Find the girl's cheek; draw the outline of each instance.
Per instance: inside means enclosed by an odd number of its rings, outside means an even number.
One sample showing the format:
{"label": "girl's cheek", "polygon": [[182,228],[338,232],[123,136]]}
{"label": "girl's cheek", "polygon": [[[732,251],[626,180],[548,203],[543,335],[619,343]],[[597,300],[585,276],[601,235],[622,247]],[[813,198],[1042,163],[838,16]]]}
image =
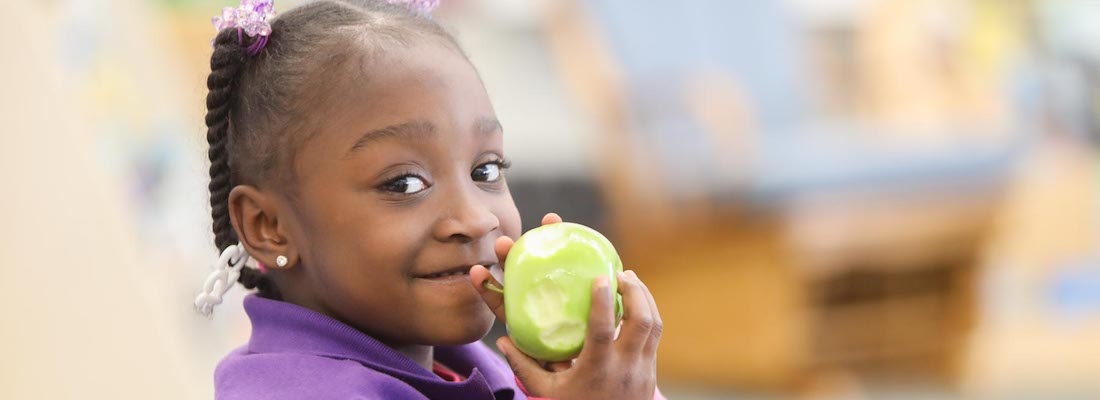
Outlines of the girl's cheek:
{"label": "girl's cheek", "polygon": [[514,238],[518,237],[521,232],[521,219],[517,208],[514,203],[510,194],[506,196],[506,202],[503,214],[501,217],[501,225],[505,235]]}

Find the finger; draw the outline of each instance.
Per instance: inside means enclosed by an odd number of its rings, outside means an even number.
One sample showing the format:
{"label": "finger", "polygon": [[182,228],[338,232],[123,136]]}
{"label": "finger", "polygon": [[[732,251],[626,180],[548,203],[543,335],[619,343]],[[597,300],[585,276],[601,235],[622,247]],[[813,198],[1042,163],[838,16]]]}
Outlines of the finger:
{"label": "finger", "polygon": [[514,373],[532,395],[539,393],[545,393],[545,389],[549,384],[551,377],[551,373],[545,370],[539,365],[537,361],[520,352],[514,345],[508,337],[500,337],[496,342],[498,349],[502,352]]}
{"label": "finger", "polygon": [[608,357],[613,348],[615,333],[615,326],[612,295],[609,285],[609,277],[599,275],[593,283],[591,308],[587,328],[586,338],[581,353],[578,357],[578,364],[599,364]]}
{"label": "finger", "polygon": [[653,320],[653,326],[650,333],[650,337],[648,338],[643,350],[643,353],[650,356],[655,356],[660,339],[663,332],[663,321],[659,313],[654,297],[646,284],[638,278],[633,270],[626,272],[634,278],[635,278],[645,292]]}
{"label": "finger", "polygon": [[618,342],[620,347],[630,353],[635,353],[642,350],[648,340],[655,324],[645,290],[638,280],[625,273],[619,273],[618,290],[622,294],[624,310],[623,323]]}
{"label": "finger", "polygon": [[554,213],[547,213],[543,218],[541,224],[546,225],[563,222],[563,220],[558,214]]}
{"label": "finger", "polygon": [[471,268],[469,275],[472,283],[486,304],[501,323],[506,323],[506,319],[505,306],[503,294],[489,289],[485,285],[486,281],[494,285],[499,288],[501,285],[490,273],[486,267],[480,265],[476,265]]}
{"label": "finger", "polygon": [[514,244],[514,240],[509,237],[505,236],[500,236],[494,244],[494,249],[498,259],[498,264],[503,271],[507,255]]}

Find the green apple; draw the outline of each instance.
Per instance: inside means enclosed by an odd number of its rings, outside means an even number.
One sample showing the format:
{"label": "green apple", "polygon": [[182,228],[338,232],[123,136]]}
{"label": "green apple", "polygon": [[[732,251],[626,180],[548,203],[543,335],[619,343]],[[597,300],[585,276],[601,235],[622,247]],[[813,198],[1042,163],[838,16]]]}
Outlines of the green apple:
{"label": "green apple", "polygon": [[[504,270],[504,295],[508,332],[517,348],[533,358],[546,361],[560,361],[572,359],[580,352],[584,342],[591,307],[593,282],[599,276],[608,276],[612,294],[617,290],[616,274],[623,270],[621,261],[611,242],[597,231],[579,224],[565,222],[546,225],[531,230],[521,236],[508,253]],[[621,297],[616,293],[616,317],[621,317],[622,308]]]}

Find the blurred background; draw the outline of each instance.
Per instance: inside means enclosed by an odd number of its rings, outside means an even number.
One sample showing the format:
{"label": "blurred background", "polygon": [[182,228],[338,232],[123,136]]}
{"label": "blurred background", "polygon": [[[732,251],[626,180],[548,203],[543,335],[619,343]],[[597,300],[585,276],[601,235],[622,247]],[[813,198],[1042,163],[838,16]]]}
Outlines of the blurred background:
{"label": "blurred background", "polygon": [[[508,178],[527,230],[550,210],[605,232],[654,293],[666,324],[658,365],[661,389],[673,399],[1100,399],[1100,175],[1100,1],[1090,0],[444,0],[434,17],[454,31],[479,69],[506,131],[506,150],[515,164]],[[236,289],[210,320],[196,315],[190,305],[214,259],[207,200],[203,98],[213,30],[208,20],[231,2],[216,0],[4,0],[0,65],[0,374],[0,398],[211,398],[213,367],[224,354],[247,341],[249,326],[240,304],[245,291]],[[276,6],[284,11],[298,1],[282,0]]]}

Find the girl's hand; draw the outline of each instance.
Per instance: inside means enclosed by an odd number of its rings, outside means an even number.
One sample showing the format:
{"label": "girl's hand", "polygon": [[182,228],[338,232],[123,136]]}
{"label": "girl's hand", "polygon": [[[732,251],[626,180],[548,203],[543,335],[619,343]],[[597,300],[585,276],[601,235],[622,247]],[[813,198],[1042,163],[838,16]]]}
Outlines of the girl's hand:
{"label": "girl's hand", "polygon": [[[493,312],[499,321],[505,324],[506,318],[503,295],[498,292],[487,289],[484,283],[488,282],[498,288],[503,287],[490,273],[486,266],[476,265],[471,268],[470,274],[471,282],[481,295],[485,302]],[[501,270],[503,270],[507,255],[514,244],[514,240],[506,236],[502,236],[497,239],[494,250],[495,250]],[[554,213],[547,213],[542,220],[542,225],[546,225],[563,222],[562,218]]]}
{"label": "girl's hand", "polygon": [[[502,286],[490,273],[484,266],[476,265],[471,268],[470,275],[473,284],[496,317],[502,323],[506,323],[506,317],[503,294],[486,288],[485,283],[487,282],[498,288]],[[514,244],[514,239],[502,235],[495,243],[495,250],[501,270],[503,270],[507,255]],[[546,225],[563,222],[562,218],[554,213],[548,213],[542,218],[541,225]],[[545,368],[554,371],[568,369],[572,362],[567,361],[545,364]]]}
{"label": "girl's hand", "polygon": [[[531,395],[565,399],[653,399],[656,388],[656,352],[663,325],[653,297],[646,286],[637,277],[633,270],[618,274],[619,291],[623,296],[625,313],[621,329],[616,339],[613,295],[609,291],[607,278],[598,279],[594,282],[592,304],[585,346],[576,360],[544,364],[521,353],[507,337],[498,339],[497,344],[519,379]],[[486,303],[501,322],[506,322],[503,294],[485,288],[485,282],[501,287],[484,266],[474,266],[470,271],[471,281]],[[494,245],[502,269],[514,241],[507,237],[500,237]],[[542,225],[563,222],[557,214],[551,213],[543,217]]]}
{"label": "girl's hand", "polygon": [[623,297],[625,313],[620,331],[616,339],[613,297],[606,277],[597,278],[593,286],[592,305],[584,347],[570,367],[568,362],[557,365],[549,370],[533,359],[520,352],[506,336],[498,339],[497,346],[504,354],[517,376],[532,396],[566,399],[654,399],[656,387],[656,353],[662,330],[662,322],[654,300],[648,289],[631,270],[618,275],[619,292]]}

